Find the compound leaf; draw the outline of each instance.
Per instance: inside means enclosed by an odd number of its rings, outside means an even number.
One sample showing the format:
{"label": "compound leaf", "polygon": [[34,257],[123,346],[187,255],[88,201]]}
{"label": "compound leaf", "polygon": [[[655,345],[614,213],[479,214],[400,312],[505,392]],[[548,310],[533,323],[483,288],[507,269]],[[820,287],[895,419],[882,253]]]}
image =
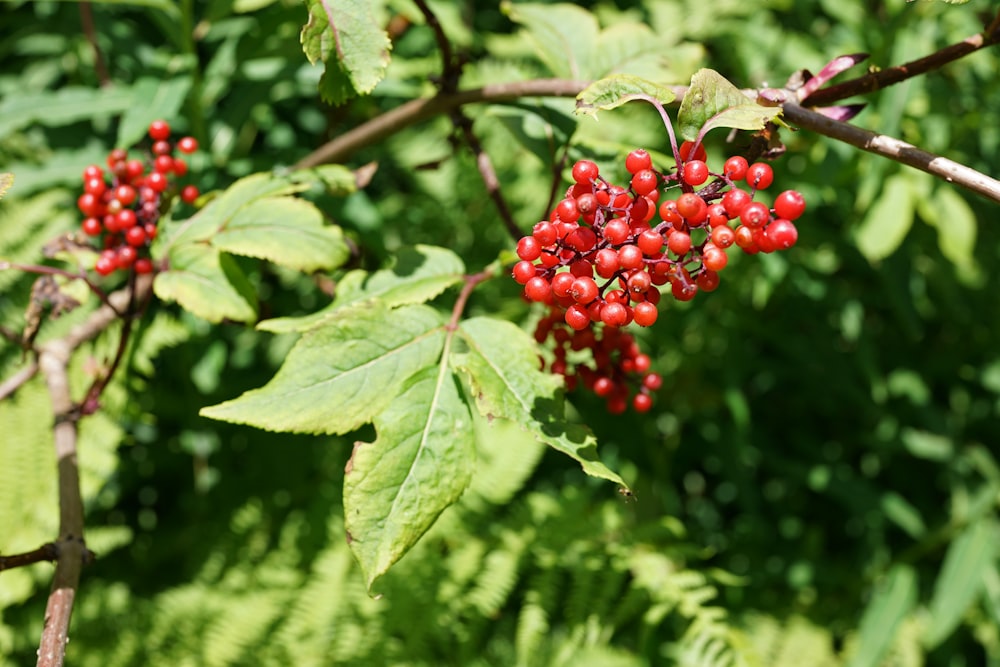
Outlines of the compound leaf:
{"label": "compound leaf", "polygon": [[453,354],[452,363],[470,377],[480,412],[485,415],[511,420],[525,428],[540,441],[578,461],[587,474],[612,481],[627,487],[619,475],[605,466],[598,457],[596,440],[586,427],[568,424],[563,416],[564,402],[560,380],[540,370],[534,343],[530,336],[510,322],[481,317],[464,320],[457,332],[467,345],[467,350]]}
{"label": "compound leaf", "polygon": [[432,308],[420,304],[391,310],[381,301],[370,300],[356,304],[304,334],[291,350],[275,376],[263,387],[249,391],[238,398],[201,410],[203,416],[224,421],[246,424],[267,430],[312,433],[342,434],[368,423],[394,401],[405,381],[419,371],[435,363],[440,356],[444,338],[441,316]]}
{"label": "compound leaf", "polygon": [[445,360],[437,366],[423,369],[404,382],[400,395],[373,420],[378,436],[373,443],[357,442],[347,467],[344,483],[344,512],[349,544],[360,564],[369,587],[411,548],[430,527],[441,512],[458,499],[470,482],[475,459],[474,429],[468,407]]}
{"label": "compound leaf", "polygon": [[746,130],[759,130],[764,128],[767,123],[775,120],[781,113],[780,107],[766,107],[758,104],[746,96],[735,86],[717,72],[709,69],[701,69],[692,76],[690,87],[682,100],[678,114],[678,133],[685,139],[694,141],[713,128],[724,127]]}

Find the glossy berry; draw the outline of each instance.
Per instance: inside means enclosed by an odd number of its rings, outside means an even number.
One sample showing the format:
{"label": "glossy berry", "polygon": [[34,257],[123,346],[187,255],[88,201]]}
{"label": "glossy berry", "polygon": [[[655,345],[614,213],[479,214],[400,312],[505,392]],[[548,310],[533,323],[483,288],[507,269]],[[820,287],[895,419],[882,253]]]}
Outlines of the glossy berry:
{"label": "glossy berry", "polygon": [[642,302],[635,304],[633,310],[634,321],[637,325],[645,327],[651,326],[657,320],[658,314],[658,310],[656,306],[649,302]]}
{"label": "glossy berry", "polygon": [[770,224],[767,228],[767,236],[776,249],[786,249],[792,246],[796,243],[798,236],[797,228],[790,220],[784,219],[777,219]]}
{"label": "glossy berry", "polygon": [[168,139],[170,135],[170,127],[168,123],[162,120],[155,120],[150,124],[148,134],[155,141],[162,141]]}
{"label": "glossy berry", "polygon": [[787,190],[783,192],[775,199],[774,206],[775,213],[777,217],[789,220],[794,220],[799,218],[805,210],[806,203],[802,194],[796,191]]}
{"label": "glossy berry", "polygon": [[746,176],[747,184],[758,190],[763,190],[769,187],[773,181],[773,171],[771,167],[764,163],[755,163],[748,168]]}
{"label": "glossy berry", "polygon": [[539,302],[545,301],[551,293],[550,284],[546,279],[540,276],[531,277],[525,284],[524,289],[524,294],[529,300]]}
{"label": "glossy berry", "polygon": [[682,170],[682,177],[685,183],[692,186],[702,185],[708,179],[709,173],[708,167],[704,161],[698,160],[694,160],[684,163]]}
{"label": "glossy berry", "polygon": [[742,223],[747,226],[753,228],[758,228],[767,223],[770,218],[770,213],[766,206],[759,202],[751,202],[744,208],[739,217]]}
{"label": "glossy berry", "polygon": [[180,194],[180,197],[183,202],[189,204],[193,204],[198,198],[200,194],[199,189],[193,185],[188,185],[183,188]]}
{"label": "glossy berry", "polygon": [[694,147],[694,143],[690,141],[685,141],[680,146],[678,151],[681,159],[684,163],[690,160],[699,160],[703,162],[707,160],[707,153],[703,145],[699,144],[699,145],[692,155],[692,148]]}
{"label": "glossy berry", "polygon": [[636,149],[629,153],[626,158],[625,165],[628,172],[633,175],[641,171],[651,169],[652,165],[652,160],[650,154],[644,149]]}
{"label": "glossy berry", "polygon": [[575,163],[572,170],[573,179],[578,183],[589,183],[596,179],[599,174],[599,170],[595,162],[587,160],[582,160]]}
{"label": "glossy berry", "polygon": [[658,181],[658,177],[656,173],[649,169],[644,169],[634,174],[631,180],[632,189],[639,195],[647,195],[657,188]]}
{"label": "glossy berry", "polygon": [[741,181],[746,178],[747,172],[749,166],[747,160],[741,156],[732,156],[726,160],[723,170],[723,174],[732,181]]}
{"label": "glossy berry", "polygon": [[536,276],[536,271],[534,265],[529,261],[520,261],[515,264],[512,270],[512,276],[517,283],[523,285]]}
{"label": "glossy berry", "polygon": [[181,152],[187,154],[194,153],[198,148],[198,142],[194,137],[186,136],[177,141],[177,149]]}

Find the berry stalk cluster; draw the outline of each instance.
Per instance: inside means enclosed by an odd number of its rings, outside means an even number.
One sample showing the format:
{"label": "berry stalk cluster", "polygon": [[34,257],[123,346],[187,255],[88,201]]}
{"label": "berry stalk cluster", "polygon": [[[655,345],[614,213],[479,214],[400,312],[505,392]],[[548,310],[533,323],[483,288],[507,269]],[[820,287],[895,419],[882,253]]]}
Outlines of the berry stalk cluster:
{"label": "berry stalk cluster", "polygon": [[[603,179],[595,162],[579,160],[572,169],[573,184],[545,221],[538,222],[517,244],[518,261],[511,272],[529,301],[547,304],[551,311],[537,324],[536,339],[541,343],[552,337],[556,352],[549,370],[564,376],[570,389],[581,384],[606,399],[611,413],[623,412],[631,398],[632,407],[641,413],[651,406],[650,392],[660,387],[661,378],[648,372],[649,357],[640,353],[632,337],[619,329],[633,323],[647,328],[658,319],[662,287],[676,300],[689,301],[700,291],[714,291],[734,245],[747,254],[768,253],[793,247],[799,234],[793,221],[803,214],[806,205],[801,193],[789,190],[777,195],[771,208],[753,198],[771,186],[775,175],[767,163],[749,164],[741,155],[728,158],[718,174],[709,170],[704,149],[687,141],[678,149],[679,160],[672,172],[657,171],[647,150],[633,150],[624,161],[631,178],[627,188]],[[591,350],[592,365],[567,362],[567,351]]]}
{"label": "berry stalk cluster", "polygon": [[127,271],[131,269],[140,274],[151,273],[154,267],[149,256],[149,246],[157,234],[157,224],[162,212],[176,194],[189,205],[199,197],[198,187],[189,184],[180,189],[173,180],[188,174],[188,165],[183,157],[175,156],[175,150],[183,154],[192,154],[199,147],[194,137],[183,137],[173,144],[169,141],[171,130],[166,121],[158,120],[150,124],[148,135],[151,142],[150,152],[144,160],[129,157],[125,149],[115,148],[108,155],[105,168],[95,164],[85,167],[83,174],[83,192],[77,200],[78,208],[84,216],[81,226],[83,233],[96,240],[101,251],[93,268],[100,276],[106,276],[118,270]]}

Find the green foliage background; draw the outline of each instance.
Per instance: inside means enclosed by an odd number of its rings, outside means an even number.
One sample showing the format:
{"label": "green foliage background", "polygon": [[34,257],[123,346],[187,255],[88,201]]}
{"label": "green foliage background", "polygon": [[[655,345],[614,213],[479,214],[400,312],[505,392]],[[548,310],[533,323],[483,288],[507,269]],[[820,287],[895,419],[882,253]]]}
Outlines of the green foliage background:
{"label": "green foliage background", "polygon": [[[168,305],[147,320],[100,416],[85,420],[81,451],[90,545],[101,557],[85,571],[67,659],[79,665],[948,665],[1000,665],[1000,571],[998,567],[1000,377],[997,206],[887,161],[816,136],[782,132],[789,152],[775,164],[776,188],[798,188],[810,202],[795,250],[775,256],[733,257],[718,292],[668,307],[654,328],[638,333],[666,382],[650,415],[607,416],[595,398],[573,395],[573,406],[597,434],[605,457],[635,485],[635,503],[519,431],[485,426],[473,488],[387,576],[381,599],[370,599],[344,539],[340,485],[353,441],[374,439],[370,429],[338,438],[277,435],[200,419],[197,410],[264,384],[280,364],[293,339],[232,325],[212,326]],[[0,170],[15,172],[16,183],[0,204],[0,246],[7,257],[38,262],[41,243],[77,225],[72,204],[82,167],[137,139],[150,119],[164,116],[206,148],[193,167],[205,191],[247,174],[290,165],[323,142],[415,96],[430,94],[440,65],[432,34],[411,2],[389,1],[380,17],[398,27],[386,78],[370,95],[333,108],[318,99],[319,68],[308,65],[297,38],[307,13],[298,1],[214,0],[202,3],[93,3],[99,38],[115,86],[101,90],[75,2],[5,2],[0,43]],[[816,71],[835,55],[864,51],[878,67],[911,60],[978,31],[991,3],[818,2],[650,1],[577,3],[610,29],[658,44],[660,58],[632,64],[631,73],[659,72],[665,83],[685,83],[699,67],[712,67],[739,85],[779,84],[802,66]],[[317,201],[362,250],[356,266],[376,269],[403,247],[423,242],[450,247],[475,271],[511,245],[468,153],[454,148],[447,117],[406,130],[351,157],[350,166],[379,162],[370,186],[344,198]],[[993,174],[1000,172],[1000,58],[988,50],[874,96],[856,122]],[[57,513],[44,391],[37,380],[0,405],[0,550],[14,554],[53,538]],[[526,100],[520,105],[468,107],[523,230],[543,214],[551,185],[550,159],[573,126],[571,100]],[[431,2],[451,39],[471,56],[462,86],[564,75],[495,4]],[[49,566],[0,573],[0,665],[26,664],[38,646]],[[569,158],[591,157],[612,175],[632,147],[666,150],[662,128],[650,109],[625,107],[575,126]],[[267,265],[246,262],[266,316],[306,314],[329,302],[315,281]],[[507,317],[528,328],[532,316],[511,281],[497,279],[475,290],[467,313]],[[22,322],[31,278],[4,271],[0,276],[0,322],[14,329]],[[56,336],[87,314],[79,311],[46,326],[41,336]],[[20,351],[0,349],[0,378],[20,364]],[[709,134],[710,156],[722,159],[724,132]],[[115,342],[113,334],[84,352],[101,359]],[[73,372],[84,387],[88,364],[80,358]]]}

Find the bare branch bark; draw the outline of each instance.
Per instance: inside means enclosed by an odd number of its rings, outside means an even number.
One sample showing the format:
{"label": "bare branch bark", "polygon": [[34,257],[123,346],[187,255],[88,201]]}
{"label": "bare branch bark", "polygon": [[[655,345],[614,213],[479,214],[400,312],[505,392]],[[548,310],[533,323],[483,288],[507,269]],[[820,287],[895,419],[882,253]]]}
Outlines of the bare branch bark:
{"label": "bare branch bark", "polygon": [[953,183],[1000,203],[1000,181],[947,158],[930,153],[898,139],[868,131],[843,122],[836,121],[816,112],[801,107],[793,103],[785,103],[783,118],[792,124],[844,142],[866,151],[894,160],[929,173],[948,182]]}

